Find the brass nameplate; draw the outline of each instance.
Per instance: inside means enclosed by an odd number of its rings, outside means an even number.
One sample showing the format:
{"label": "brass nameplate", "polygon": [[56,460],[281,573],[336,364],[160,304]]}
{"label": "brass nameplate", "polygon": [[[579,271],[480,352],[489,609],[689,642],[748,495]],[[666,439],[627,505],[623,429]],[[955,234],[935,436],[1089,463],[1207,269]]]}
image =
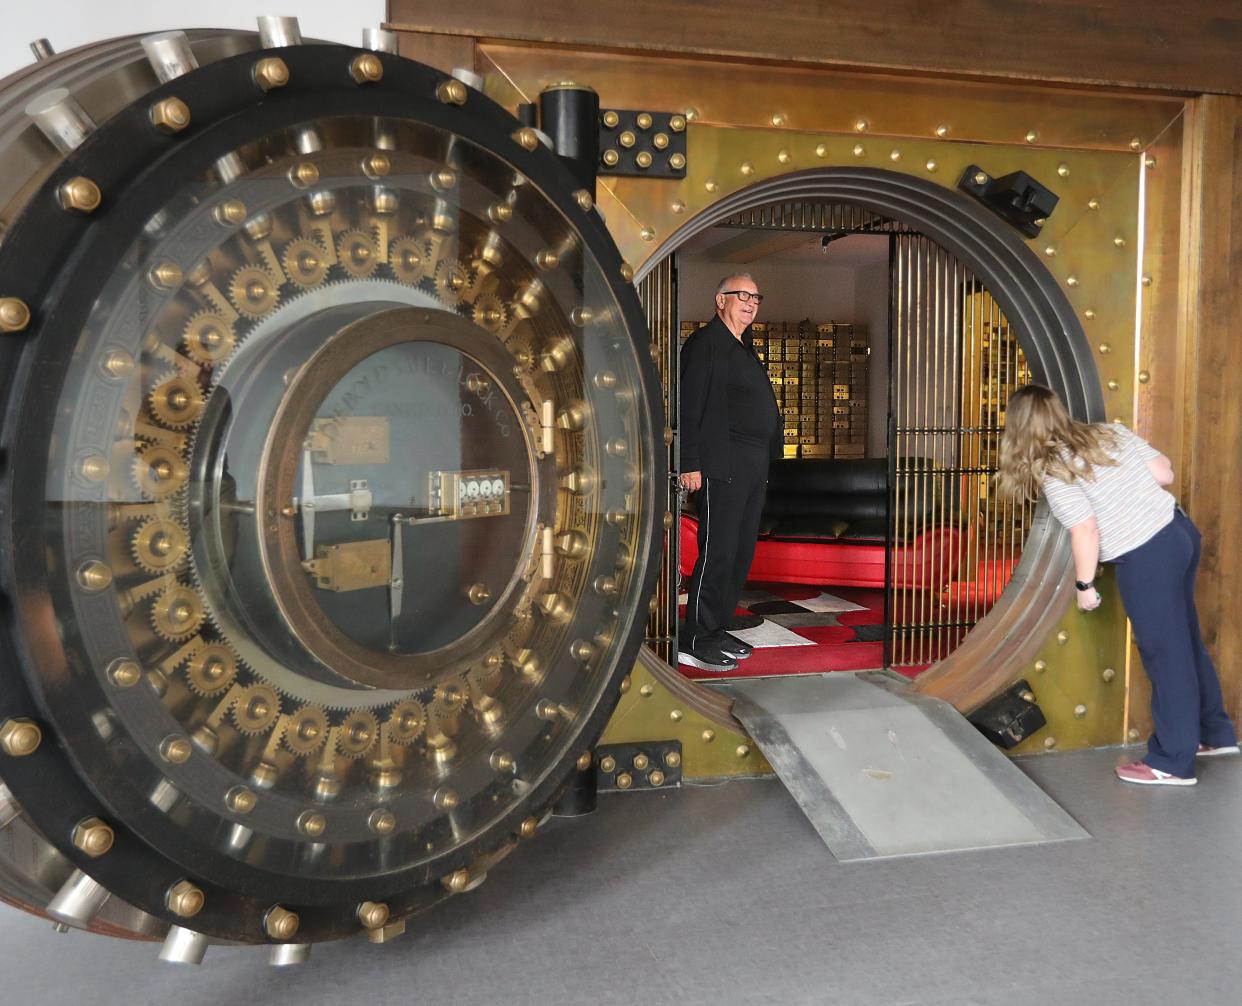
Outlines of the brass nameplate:
{"label": "brass nameplate", "polygon": [[389,539],[377,539],[330,545],[319,545],[316,549],[316,558],[306,563],[305,568],[315,578],[317,588],[338,592],[358,590],[389,585],[391,578],[391,553]]}
{"label": "brass nameplate", "polygon": [[387,464],[389,460],[389,420],[385,417],[357,417],[318,418],[313,421],[308,438],[308,446],[314,462],[328,464]]}

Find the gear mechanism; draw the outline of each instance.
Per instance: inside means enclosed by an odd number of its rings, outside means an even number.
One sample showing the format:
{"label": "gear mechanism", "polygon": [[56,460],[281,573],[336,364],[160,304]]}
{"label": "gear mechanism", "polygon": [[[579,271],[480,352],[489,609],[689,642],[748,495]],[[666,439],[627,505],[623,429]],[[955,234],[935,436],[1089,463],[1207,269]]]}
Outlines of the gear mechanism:
{"label": "gear mechanism", "polygon": [[142,449],[135,457],[133,463],[133,476],[136,487],[149,499],[167,500],[184,487],[188,476],[188,468],[180,453],[162,444],[151,444]]}
{"label": "gear mechanism", "polygon": [[131,554],[136,564],[144,571],[155,574],[166,573],[176,569],[184,560],[188,552],[188,538],[182,527],[172,520],[156,517],[145,521],[138,525],[131,540]]}
{"label": "gear mechanism", "polygon": [[274,725],[280,714],[280,701],[276,692],[266,685],[254,684],[244,689],[232,708],[232,715],[236,728],[243,734],[250,736],[264,733]]}
{"label": "gear mechanism", "polygon": [[204,403],[202,392],[194,381],[180,375],[175,375],[161,382],[153,389],[148,397],[148,406],[153,417],[162,425],[171,429],[182,429],[189,426],[200,416]]}
{"label": "gear mechanism", "polygon": [[347,275],[355,279],[367,278],[375,271],[379,263],[379,256],[375,240],[368,234],[360,230],[348,230],[341,234],[337,241],[338,262]]}
{"label": "gear mechanism", "polygon": [[252,319],[259,319],[265,316],[275,308],[279,300],[279,288],[274,278],[266,269],[256,266],[245,266],[234,272],[229,289],[229,296],[238,312]]}
{"label": "gear mechanism", "polygon": [[219,314],[212,312],[200,312],[191,316],[184,328],[182,341],[186,354],[196,362],[210,366],[228,357],[236,346],[236,337],[232,324]]}
{"label": "gear mechanism", "polygon": [[388,265],[394,277],[403,284],[416,285],[427,275],[426,242],[410,236],[403,236],[395,239],[390,243],[388,259]]}
{"label": "gear mechanism", "polygon": [[220,693],[230,685],[236,676],[237,670],[237,658],[229,647],[220,643],[212,643],[200,647],[187,663],[185,670],[186,682],[190,689],[199,695],[208,696]]}
{"label": "gear mechanism", "polygon": [[175,583],[165,589],[154,602],[151,609],[151,624],[156,633],[161,637],[172,642],[184,641],[196,633],[203,623],[204,612],[202,601],[197,592],[185,584]]}
{"label": "gear mechanism", "polygon": [[337,742],[337,748],[340,754],[352,758],[361,758],[375,745],[379,734],[378,724],[374,714],[367,710],[355,710],[347,715],[339,727]]}
{"label": "gear mechanism", "polygon": [[293,754],[304,757],[311,755],[321,748],[329,733],[327,716],[322,709],[316,706],[307,705],[299,708],[290,718],[283,735],[283,742]]}
{"label": "gear mechanism", "polygon": [[300,287],[309,289],[321,283],[327,275],[329,264],[324,250],[316,240],[309,238],[298,238],[288,242],[284,248],[281,261],[285,272],[291,282]]}

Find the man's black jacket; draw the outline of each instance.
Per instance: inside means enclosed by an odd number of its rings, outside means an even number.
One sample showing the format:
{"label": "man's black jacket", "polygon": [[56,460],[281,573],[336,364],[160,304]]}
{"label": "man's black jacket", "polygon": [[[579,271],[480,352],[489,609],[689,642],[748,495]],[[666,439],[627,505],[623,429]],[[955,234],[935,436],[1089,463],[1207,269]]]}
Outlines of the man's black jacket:
{"label": "man's black jacket", "polygon": [[[730,446],[728,394],[728,360],[734,337],[718,315],[705,326],[694,332],[680,348],[679,418],[680,468],[682,472],[701,471],[705,478],[733,478],[733,452]],[[777,424],[771,443],[771,459],[783,457],[783,424]],[[749,327],[742,334],[743,344],[753,353],[751,331]]]}

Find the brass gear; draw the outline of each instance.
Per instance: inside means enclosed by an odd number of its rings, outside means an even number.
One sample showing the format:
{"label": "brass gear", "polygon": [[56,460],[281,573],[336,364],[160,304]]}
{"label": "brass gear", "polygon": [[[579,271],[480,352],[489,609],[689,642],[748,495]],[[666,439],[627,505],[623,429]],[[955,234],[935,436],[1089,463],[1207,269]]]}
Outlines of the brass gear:
{"label": "brass gear", "polygon": [[192,424],[200,416],[204,402],[203,395],[196,382],[180,375],[175,375],[164,380],[152,389],[148,398],[148,406],[152,415],[159,423],[171,429],[182,429]]}
{"label": "brass gear", "polygon": [[210,365],[226,358],[233,350],[236,344],[236,336],[231,323],[220,315],[213,312],[205,311],[191,315],[183,331],[182,341],[186,354],[198,363]]}
{"label": "brass gear", "polygon": [[230,298],[238,312],[252,319],[262,318],[275,308],[279,300],[279,289],[274,278],[266,269],[256,266],[243,266],[234,273],[230,284],[229,293]]}
{"label": "brass gear", "polygon": [[375,271],[379,263],[379,255],[374,238],[365,232],[356,229],[343,232],[337,240],[337,254],[339,263],[348,276],[357,279],[367,278]]}
{"label": "brass gear", "polygon": [[495,334],[503,327],[506,317],[504,305],[494,294],[484,293],[479,296],[473,305],[472,316],[473,320],[478,326],[491,333]]}
{"label": "brass gear", "polygon": [[180,583],[175,583],[163,591],[151,606],[151,624],[157,634],[168,641],[177,642],[183,641],[195,634],[202,625],[204,614],[202,602],[199,596],[192,588]]}
{"label": "brass gear", "polygon": [[131,540],[131,553],[136,564],[146,572],[157,574],[174,570],[183,562],[188,552],[188,539],[186,533],[179,524],[169,519],[156,517],[146,520],[137,526]]}
{"label": "brass gear", "polygon": [[446,257],[438,263],[435,270],[434,279],[437,296],[445,305],[454,307],[459,304],[470,283],[469,274],[458,260]]}
{"label": "brass gear", "polygon": [[292,714],[283,735],[283,741],[290,751],[299,756],[308,756],[316,752],[324,743],[329,733],[327,716],[324,711],[317,706],[305,705]]}
{"label": "brass gear", "polygon": [[438,711],[451,714],[460,711],[464,706],[469,694],[468,684],[463,677],[454,675],[437,686],[435,690],[435,706]]}
{"label": "brass gear", "polygon": [[134,457],[133,476],[136,486],[146,497],[157,500],[165,500],[176,494],[185,484],[188,474],[187,464],[176,450],[159,444],[150,444]]}
{"label": "brass gear", "polygon": [[404,235],[393,240],[389,245],[388,265],[394,276],[399,282],[410,285],[417,285],[427,274],[427,263],[426,246],[424,240]]}
{"label": "brass gear", "polygon": [[276,691],[266,685],[254,684],[244,689],[232,708],[232,716],[237,729],[245,735],[258,735],[271,728],[280,715],[280,702]]}
{"label": "brass gear", "polygon": [[220,643],[211,643],[203,646],[196,651],[186,665],[185,674],[188,687],[197,694],[207,696],[219,693],[229,687],[237,673],[237,658],[229,647]]}
{"label": "brass gear", "polygon": [[285,272],[291,282],[300,287],[309,288],[316,286],[323,281],[327,274],[329,265],[325,251],[318,242],[310,238],[298,238],[287,242],[282,254],[282,264]]}
{"label": "brass gear", "polygon": [[385,724],[385,730],[389,741],[401,745],[407,745],[416,740],[422,733],[425,727],[426,715],[422,705],[417,700],[409,699],[397,703],[390,712]]}
{"label": "brass gear", "polygon": [[349,713],[342,722],[339,729],[337,747],[339,753],[347,757],[359,758],[365,755],[376,743],[379,733],[378,724],[374,715],[369,710],[361,709]]}

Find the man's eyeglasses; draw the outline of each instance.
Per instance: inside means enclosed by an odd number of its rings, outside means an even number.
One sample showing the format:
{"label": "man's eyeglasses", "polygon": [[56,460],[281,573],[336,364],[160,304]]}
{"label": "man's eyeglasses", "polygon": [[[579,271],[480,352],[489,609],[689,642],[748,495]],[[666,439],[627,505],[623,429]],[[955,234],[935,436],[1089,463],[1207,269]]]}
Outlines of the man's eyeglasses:
{"label": "man's eyeglasses", "polygon": [[753,301],[756,305],[761,304],[764,298],[762,294],[745,290],[728,290],[721,291],[721,295],[733,295],[738,297],[739,301],[744,303]]}

